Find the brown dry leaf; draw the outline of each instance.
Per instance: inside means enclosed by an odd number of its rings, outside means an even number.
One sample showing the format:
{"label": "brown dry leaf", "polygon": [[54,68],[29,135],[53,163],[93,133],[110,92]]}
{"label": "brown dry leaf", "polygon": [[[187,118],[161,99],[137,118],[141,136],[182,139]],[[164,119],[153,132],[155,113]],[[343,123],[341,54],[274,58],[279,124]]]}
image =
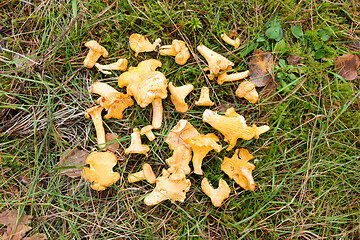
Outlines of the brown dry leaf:
{"label": "brown dry leaf", "polygon": [[299,62],[300,58],[297,54],[293,54],[291,55],[287,58],[287,62],[291,65],[293,66],[297,66]]}
{"label": "brown dry leaf", "polygon": [[81,172],[82,168],[85,164],[85,160],[88,155],[87,151],[75,149],[68,149],[64,151],[60,158],[58,165],[59,168],[63,168],[64,169],[60,169],[60,174],[62,174],[68,176],[72,178],[76,178],[81,176]]}
{"label": "brown dry leaf", "polygon": [[[106,142],[111,142],[117,139],[118,138],[118,134],[114,133],[106,133],[106,134],[105,138]],[[115,142],[113,143],[107,147],[107,151],[108,150],[114,153],[118,150],[120,146],[118,142]]]}
{"label": "brown dry leaf", "polygon": [[275,79],[273,72],[274,62],[272,54],[268,52],[263,51],[259,49],[255,49],[253,55],[248,63],[249,67],[249,74],[251,82],[257,86],[258,87],[262,87],[266,85],[271,81]]}
{"label": "brown dry leaf", "polygon": [[360,61],[358,56],[350,53],[346,54],[338,57],[333,60],[337,74],[338,74],[348,81],[353,80],[357,77],[358,73],[356,72],[360,65]]}
{"label": "brown dry leaf", "polygon": [[30,230],[32,228],[27,224],[31,224],[30,223],[32,216],[28,215],[26,215],[24,211],[21,216],[18,216],[19,211],[15,209],[13,210],[5,210],[4,212],[0,213],[0,224],[6,225],[7,226],[6,231],[2,237],[1,239],[4,240],[12,239],[13,240],[18,240],[22,239],[26,232]]}
{"label": "brown dry leaf", "polygon": [[30,237],[23,238],[23,240],[46,240],[47,238],[48,237],[44,234],[41,234],[37,233]]}

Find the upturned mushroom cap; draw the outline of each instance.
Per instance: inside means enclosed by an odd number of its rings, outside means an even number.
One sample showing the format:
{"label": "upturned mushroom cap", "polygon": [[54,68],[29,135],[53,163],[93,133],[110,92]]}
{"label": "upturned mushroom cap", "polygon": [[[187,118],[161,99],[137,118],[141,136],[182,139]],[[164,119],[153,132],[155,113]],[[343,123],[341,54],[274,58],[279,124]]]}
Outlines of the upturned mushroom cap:
{"label": "upturned mushroom cap", "polygon": [[101,56],[106,57],[104,58],[108,57],[108,53],[107,50],[94,40],[92,40],[85,43],[85,46],[89,48],[89,51],[84,61],[84,66],[88,68],[92,68],[100,57]]}
{"label": "upturned mushroom cap", "polygon": [[182,119],[170,130],[167,137],[165,141],[169,146],[170,149],[173,150],[182,145],[184,145],[186,148],[191,149],[191,147],[187,144],[184,141],[189,138],[192,138],[201,134],[186,120]]}
{"label": "upturned mushroom cap", "polygon": [[141,139],[139,131],[139,129],[135,128],[134,127],[133,132],[131,135],[131,145],[127,148],[124,151],[125,154],[134,153],[143,154],[147,156],[148,156],[147,153],[150,149],[149,146],[145,145],[141,143]]}
{"label": "upturned mushroom cap", "polygon": [[154,51],[156,47],[160,44],[161,40],[160,38],[156,39],[154,43],[152,44],[145,36],[138,34],[132,34],[129,39],[129,43],[130,47],[134,52],[135,50],[135,57],[137,57],[140,52],[149,52]]}
{"label": "upturned mushroom cap", "polygon": [[211,50],[202,44],[197,47],[197,49],[206,60],[208,64],[210,72],[210,75],[215,76],[217,76],[220,71],[223,71],[230,70],[234,65],[235,64],[223,56]]}
{"label": "upturned mushroom cap", "polygon": [[190,55],[189,51],[184,41],[178,40],[176,40],[176,39],[172,41],[172,45],[167,45],[161,46],[159,51],[160,55],[166,55],[175,56],[175,62],[180,65],[184,65],[187,61],[189,59]]}
{"label": "upturned mushroom cap", "polygon": [[129,174],[128,178],[128,182],[131,183],[143,180],[145,180],[149,182],[151,184],[155,183],[156,177],[150,165],[146,163],[144,163],[142,170],[136,173],[130,174]]}
{"label": "upturned mushroom cap", "polygon": [[255,85],[251,82],[247,81],[243,81],[238,87],[235,94],[240,98],[244,98],[248,100],[251,103],[256,103],[258,99],[259,96],[256,90]]}
{"label": "upturned mushroom cap", "polygon": [[183,178],[183,175],[187,175],[189,174],[191,170],[189,166],[189,162],[190,162],[192,157],[191,152],[191,150],[187,148],[183,145],[180,145],[174,150],[173,155],[169,158],[165,160],[167,164],[169,167],[168,172],[172,173],[170,177],[171,180],[179,180]]}
{"label": "upturned mushroom cap", "polygon": [[212,185],[209,182],[207,178],[204,178],[201,183],[201,187],[204,193],[208,196],[209,196],[211,200],[213,205],[216,207],[220,207],[225,199],[228,198],[231,191],[230,188],[225,180],[221,179],[219,181],[218,188],[216,189],[214,189]]}
{"label": "upturned mushroom cap", "polygon": [[170,174],[167,170],[163,169],[162,176],[156,179],[156,186],[152,193],[144,199],[144,203],[149,206],[155,205],[163,201],[168,199],[173,202],[177,201],[182,202],[186,199],[186,192],[188,192],[190,188],[191,184],[190,180],[186,179],[185,176],[181,179],[177,180],[170,180]]}
{"label": "upturned mushroom cap", "polygon": [[106,151],[108,152],[94,152],[90,153],[86,159],[86,164],[90,164],[90,167],[85,167],[82,169],[81,176],[87,179],[91,184],[91,188],[95,190],[100,191],[105,190],[105,188],[111,185],[116,182],[120,179],[120,174],[116,172],[113,172],[113,168],[117,162],[117,157],[112,152]]}
{"label": "upturned mushroom cap", "polygon": [[199,100],[195,102],[195,105],[200,106],[213,106],[215,103],[210,100],[209,93],[209,88],[205,87],[202,87],[201,90],[200,96]]}
{"label": "upturned mushroom cap", "polygon": [[185,140],[185,144],[186,142],[192,148],[193,152],[193,156],[192,160],[195,174],[202,175],[203,173],[202,169],[201,169],[203,158],[207,155],[209,151],[214,150],[219,153],[222,149],[222,148],[219,144],[215,143],[220,140],[219,139],[215,134],[211,133],[205,135],[201,134],[192,138],[189,138]]}
{"label": "upturned mushroom cap", "polygon": [[243,188],[247,190],[254,191],[255,187],[255,184],[253,179],[252,172],[255,168],[256,167],[252,164],[247,162],[250,160],[254,158],[246,149],[240,148],[242,149],[236,149],[234,154],[232,158],[229,158],[225,157],[224,160],[221,165],[221,170],[225,172],[226,174]]}
{"label": "upturned mushroom cap", "polygon": [[247,125],[244,117],[236,113],[233,108],[229,108],[225,113],[225,116],[216,114],[218,113],[208,110],[210,109],[205,110],[202,117],[203,121],[209,124],[220,132],[225,136],[224,140],[229,143],[227,151],[231,150],[235,145],[239,137],[245,140],[249,140],[253,138],[258,138],[260,134],[265,132],[269,130],[269,126],[265,125],[261,127],[257,127],[256,125],[252,125],[251,127]]}
{"label": "upturned mushroom cap", "polygon": [[101,72],[108,75],[113,74],[110,72],[105,70],[117,70],[126,71],[128,62],[127,59],[119,59],[117,62],[106,65],[102,65],[98,63],[95,63],[95,68],[96,66],[99,70]]}
{"label": "upturned mushroom cap", "polygon": [[103,117],[106,119],[113,118],[122,119],[123,115],[123,111],[128,107],[133,105],[135,103],[134,102],[129,95],[125,94],[119,92],[109,85],[105,83],[99,82],[95,82],[91,85],[90,90],[91,93],[95,93],[101,95],[101,99],[100,97],[97,101],[97,103],[104,107],[107,112],[109,112]]}
{"label": "upturned mushroom cap", "polygon": [[186,112],[188,109],[188,105],[185,101],[186,96],[194,89],[194,86],[192,84],[188,84],[180,87],[174,87],[171,81],[168,85],[169,90],[171,94],[171,100],[174,105],[176,110],[180,112]]}

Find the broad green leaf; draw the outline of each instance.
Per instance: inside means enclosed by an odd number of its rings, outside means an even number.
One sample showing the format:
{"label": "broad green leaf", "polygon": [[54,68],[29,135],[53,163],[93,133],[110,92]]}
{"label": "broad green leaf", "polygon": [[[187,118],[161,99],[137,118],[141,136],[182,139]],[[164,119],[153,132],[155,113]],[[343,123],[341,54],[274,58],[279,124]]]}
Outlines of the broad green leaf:
{"label": "broad green leaf", "polygon": [[290,25],[292,26],[290,27],[293,35],[295,35],[293,36],[299,39],[302,38],[303,34],[304,35],[300,27],[294,25]]}

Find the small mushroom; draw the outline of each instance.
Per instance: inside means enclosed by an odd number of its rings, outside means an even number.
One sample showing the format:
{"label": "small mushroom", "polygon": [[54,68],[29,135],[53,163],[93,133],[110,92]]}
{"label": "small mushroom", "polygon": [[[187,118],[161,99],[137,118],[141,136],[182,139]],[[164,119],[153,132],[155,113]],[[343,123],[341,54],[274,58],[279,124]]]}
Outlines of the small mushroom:
{"label": "small mushroom", "polygon": [[225,82],[231,82],[243,79],[249,76],[249,70],[248,70],[241,72],[227,75],[227,73],[225,72],[219,74],[217,79],[217,83],[220,85],[221,85]]}
{"label": "small mushroom", "polygon": [[145,180],[147,181],[151,184],[155,183],[156,177],[150,165],[146,163],[145,163],[141,171],[131,174],[129,174],[128,178],[128,182],[131,183],[133,183],[138,181]]}
{"label": "small mushroom", "polygon": [[153,141],[155,138],[155,136],[153,132],[152,133],[153,126],[151,125],[150,125],[143,127],[140,131],[140,135],[146,135],[146,137],[147,137],[149,141]]}
{"label": "small mushroom", "polygon": [[194,86],[192,84],[188,84],[180,87],[174,87],[171,81],[168,85],[169,90],[171,94],[171,100],[174,105],[176,110],[180,112],[186,112],[188,109],[188,105],[185,101],[186,96],[194,89]]}
{"label": "small mushroom", "polygon": [[177,41],[176,39],[172,41],[172,45],[165,45],[161,46],[159,51],[160,55],[166,55],[175,56],[175,62],[180,65],[184,65],[187,61],[189,59],[190,55],[188,48],[186,46],[184,41],[178,40]]}
{"label": "small mushroom", "polygon": [[126,71],[128,62],[127,59],[120,59],[116,62],[111,64],[106,65],[102,65],[98,63],[95,63],[95,68],[96,66],[99,70],[101,72],[105,74],[109,75],[113,74],[110,72],[105,70],[115,70]]}
{"label": "small mushroom", "polygon": [[113,168],[117,162],[117,157],[112,152],[107,151],[105,152],[93,152],[89,154],[85,161],[85,162],[91,166],[82,168],[81,176],[87,179],[91,184],[91,188],[95,190],[100,191],[105,190],[105,188],[111,185],[116,182],[120,179],[120,174],[116,172],[113,172]]}
{"label": "small mushroom", "polygon": [[168,177],[172,180],[178,180],[182,179],[184,175],[188,175],[191,171],[190,167],[189,166],[189,161],[190,163],[192,157],[191,152],[191,150],[187,148],[183,145],[180,145],[174,150],[173,155],[169,158],[165,160],[167,164],[169,167],[168,172],[172,173],[170,177]]}
{"label": "small mushroom", "polygon": [[139,53],[144,52],[150,52],[154,51],[159,44],[160,44],[161,40],[160,38],[156,39],[154,43],[151,43],[145,36],[138,34],[132,34],[129,39],[129,43],[130,47],[134,52],[135,50],[135,57],[137,57]]}
{"label": "small mushroom", "polygon": [[191,147],[193,151],[193,156],[192,160],[195,174],[202,175],[203,173],[202,169],[201,169],[203,158],[207,155],[209,151],[214,150],[219,153],[222,149],[222,147],[216,143],[219,139],[215,134],[211,133],[205,135],[201,134],[192,138],[189,138],[185,140],[185,144],[186,143],[191,146]]}
{"label": "small mushroom", "polygon": [[202,87],[201,90],[200,96],[199,100],[195,102],[195,105],[200,106],[213,106],[215,103],[210,100],[209,93],[209,88],[205,87]]}
{"label": "small mushroom", "polygon": [[106,146],[105,131],[103,126],[103,122],[102,118],[101,113],[104,108],[102,106],[98,105],[95,106],[86,110],[85,113],[85,117],[88,118],[92,117],[91,118],[95,127],[97,138],[97,143],[100,149],[106,150],[105,147]]}
{"label": "small mushroom", "polygon": [[202,44],[197,47],[197,49],[206,60],[208,64],[208,68],[210,71],[210,75],[207,76],[211,79],[212,79],[217,76],[218,76],[219,72],[224,71],[230,70],[234,65],[235,64],[223,56],[211,50]]}
{"label": "small mushroom", "polygon": [[141,143],[141,139],[139,131],[139,129],[135,128],[134,127],[133,132],[131,135],[131,143],[129,147],[124,150],[125,155],[126,154],[133,153],[145,154],[144,155],[148,156],[147,153],[150,149],[149,146],[145,145]]}
{"label": "small mushroom", "polygon": [[89,48],[89,51],[84,61],[84,66],[88,68],[92,68],[100,57],[101,56],[105,57],[104,58],[108,57],[108,53],[107,50],[94,40],[92,40],[85,43],[85,46]]}
{"label": "small mushroom", "polygon": [[171,150],[175,150],[178,146],[184,145],[186,148],[191,149],[191,147],[187,144],[184,141],[189,138],[192,138],[201,134],[186,120],[182,119],[170,130],[166,139],[165,140]]}
{"label": "small mushroom", "polygon": [[107,114],[103,117],[106,119],[113,118],[122,119],[123,115],[123,111],[128,107],[133,105],[135,103],[134,102],[129,95],[125,94],[119,92],[109,85],[105,83],[99,82],[95,82],[90,86],[90,91],[91,93],[95,93],[101,95],[101,96],[97,101],[100,105],[104,107],[107,112]]}
{"label": "small mushroom", "polygon": [[236,149],[234,154],[232,158],[225,157],[221,165],[221,170],[225,172],[226,174],[243,188],[247,190],[254,191],[255,185],[252,174],[252,170],[256,169],[254,164],[248,163],[248,161],[254,158],[246,149],[240,148],[242,149]]}
{"label": "small mushroom", "polygon": [[244,98],[250,102],[251,103],[256,103],[258,99],[259,96],[256,90],[255,85],[251,82],[247,81],[243,81],[238,87],[235,94],[237,96],[240,98]]}
{"label": "small mushroom", "polygon": [[217,189],[214,189],[212,185],[209,182],[207,178],[204,178],[201,183],[201,187],[203,191],[206,195],[210,197],[211,200],[213,205],[216,207],[220,207],[225,199],[228,198],[231,191],[230,188],[225,180],[221,179],[220,178],[218,186],[219,185]]}
{"label": "small mushroom", "polygon": [[234,49],[237,49],[240,45],[240,40],[241,39],[237,38],[234,40],[230,38],[227,34],[223,33],[221,36],[222,40],[229,44],[230,45],[234,46]]}
{"label": "small mushroom", "polygon": [[186,199],[186,192],[188,192],[190,188],[191,184],[190,180],[186,179],[185,176],[181,179],[175,180],[170,179],[170,174],[167,170],[163,169],[162,176],[156,179],[156,186],[154,190],[144,199],[144,203],[149,206],[155,205],[163,201],[168,199],[173,202],[177,201],[182,202]]}
{"label": "small mushroom", "polygon": [[269,126],[265,125],[260,127],[253,125],[251,127],[247,125],[244,117],[240,115],[235,112],[234,108],[230,108],[225,111],[225,116],[219,115],[215,112],[208,109],[204,111],[202,118],[203,121],[209,124],[220,132],[225,136],[224,140],[229,143],[227,151],[231,150],[235,145],[239,137],[245,140],[249,140],[253,138],[258,139],[259,135],[269,130]]}

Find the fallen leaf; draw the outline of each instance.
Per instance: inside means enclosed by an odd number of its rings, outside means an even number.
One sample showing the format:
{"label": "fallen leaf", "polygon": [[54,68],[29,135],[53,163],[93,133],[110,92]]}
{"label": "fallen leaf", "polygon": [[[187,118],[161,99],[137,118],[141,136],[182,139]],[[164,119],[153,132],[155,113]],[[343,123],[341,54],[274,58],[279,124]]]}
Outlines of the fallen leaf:
{"label": "fallen leaf", "polygon": [[[111,142],[117,139],[118,138],[118,134],[114,133],[106,133],[105,138],[106,142]],[[118,142],[117,141],[113,143],[107,147],[107,151],[108,150],[112,152],[116,152],[118,150],[120,146]]]}
{"label": "fallen leaf", "polygon": [[271,53],[263,51],[259,49],[255,49],[253,55],[248,63],[249,67],[249,75],[252,83],[253,83],[258,87],[262,87],[266,85],[271,81],[275,79],[273,72],[274,63],[272,54]]}
{"label": "fallen leaf", "polygon": [[346,54],[338,57],[333,60],[334,62],[336,72],[346,80],[348,81],[353,80],[357,77],[358,73],[356,72],[360,65],[360,61],[358,56],[350,53]]}
{"label": "fallen leaf", "polygon": [[75,148],[76,149],[67,149],[61,156],[57,167],[61,168],[59,173],[68,176],[72,178],[76,178],[81,176],[81,172],[82,168],[85,164],[85,160],[88,154],[86,151]]}
{"label": "fallen leaf", "polygon": [[300,58],[297,54],[294,54],[290,55],[287,59],[288,64],[292,65],[293,66],[297,66],[299,62]]}
{"label": "fallen leaf", "polygon": [[4,240],[12,239],[13,240],[19,240],[32,228],[27,224],[31,224],[30,223],[32,216],[28,215],[26,215],[24,211],[21,216],[18,216],[19,211],[15,209],[13,210],[5,210],[4,212],[0,213],[0,224],[6,225],[7,226],[6,231],[2,237],[1,239]]}
{"label": "fallen leaf", "polygon": [[46,240],[47,238],[48,237],[44,234],[41,234],[37,233],[30,237],[23,238],[23,240]]}

